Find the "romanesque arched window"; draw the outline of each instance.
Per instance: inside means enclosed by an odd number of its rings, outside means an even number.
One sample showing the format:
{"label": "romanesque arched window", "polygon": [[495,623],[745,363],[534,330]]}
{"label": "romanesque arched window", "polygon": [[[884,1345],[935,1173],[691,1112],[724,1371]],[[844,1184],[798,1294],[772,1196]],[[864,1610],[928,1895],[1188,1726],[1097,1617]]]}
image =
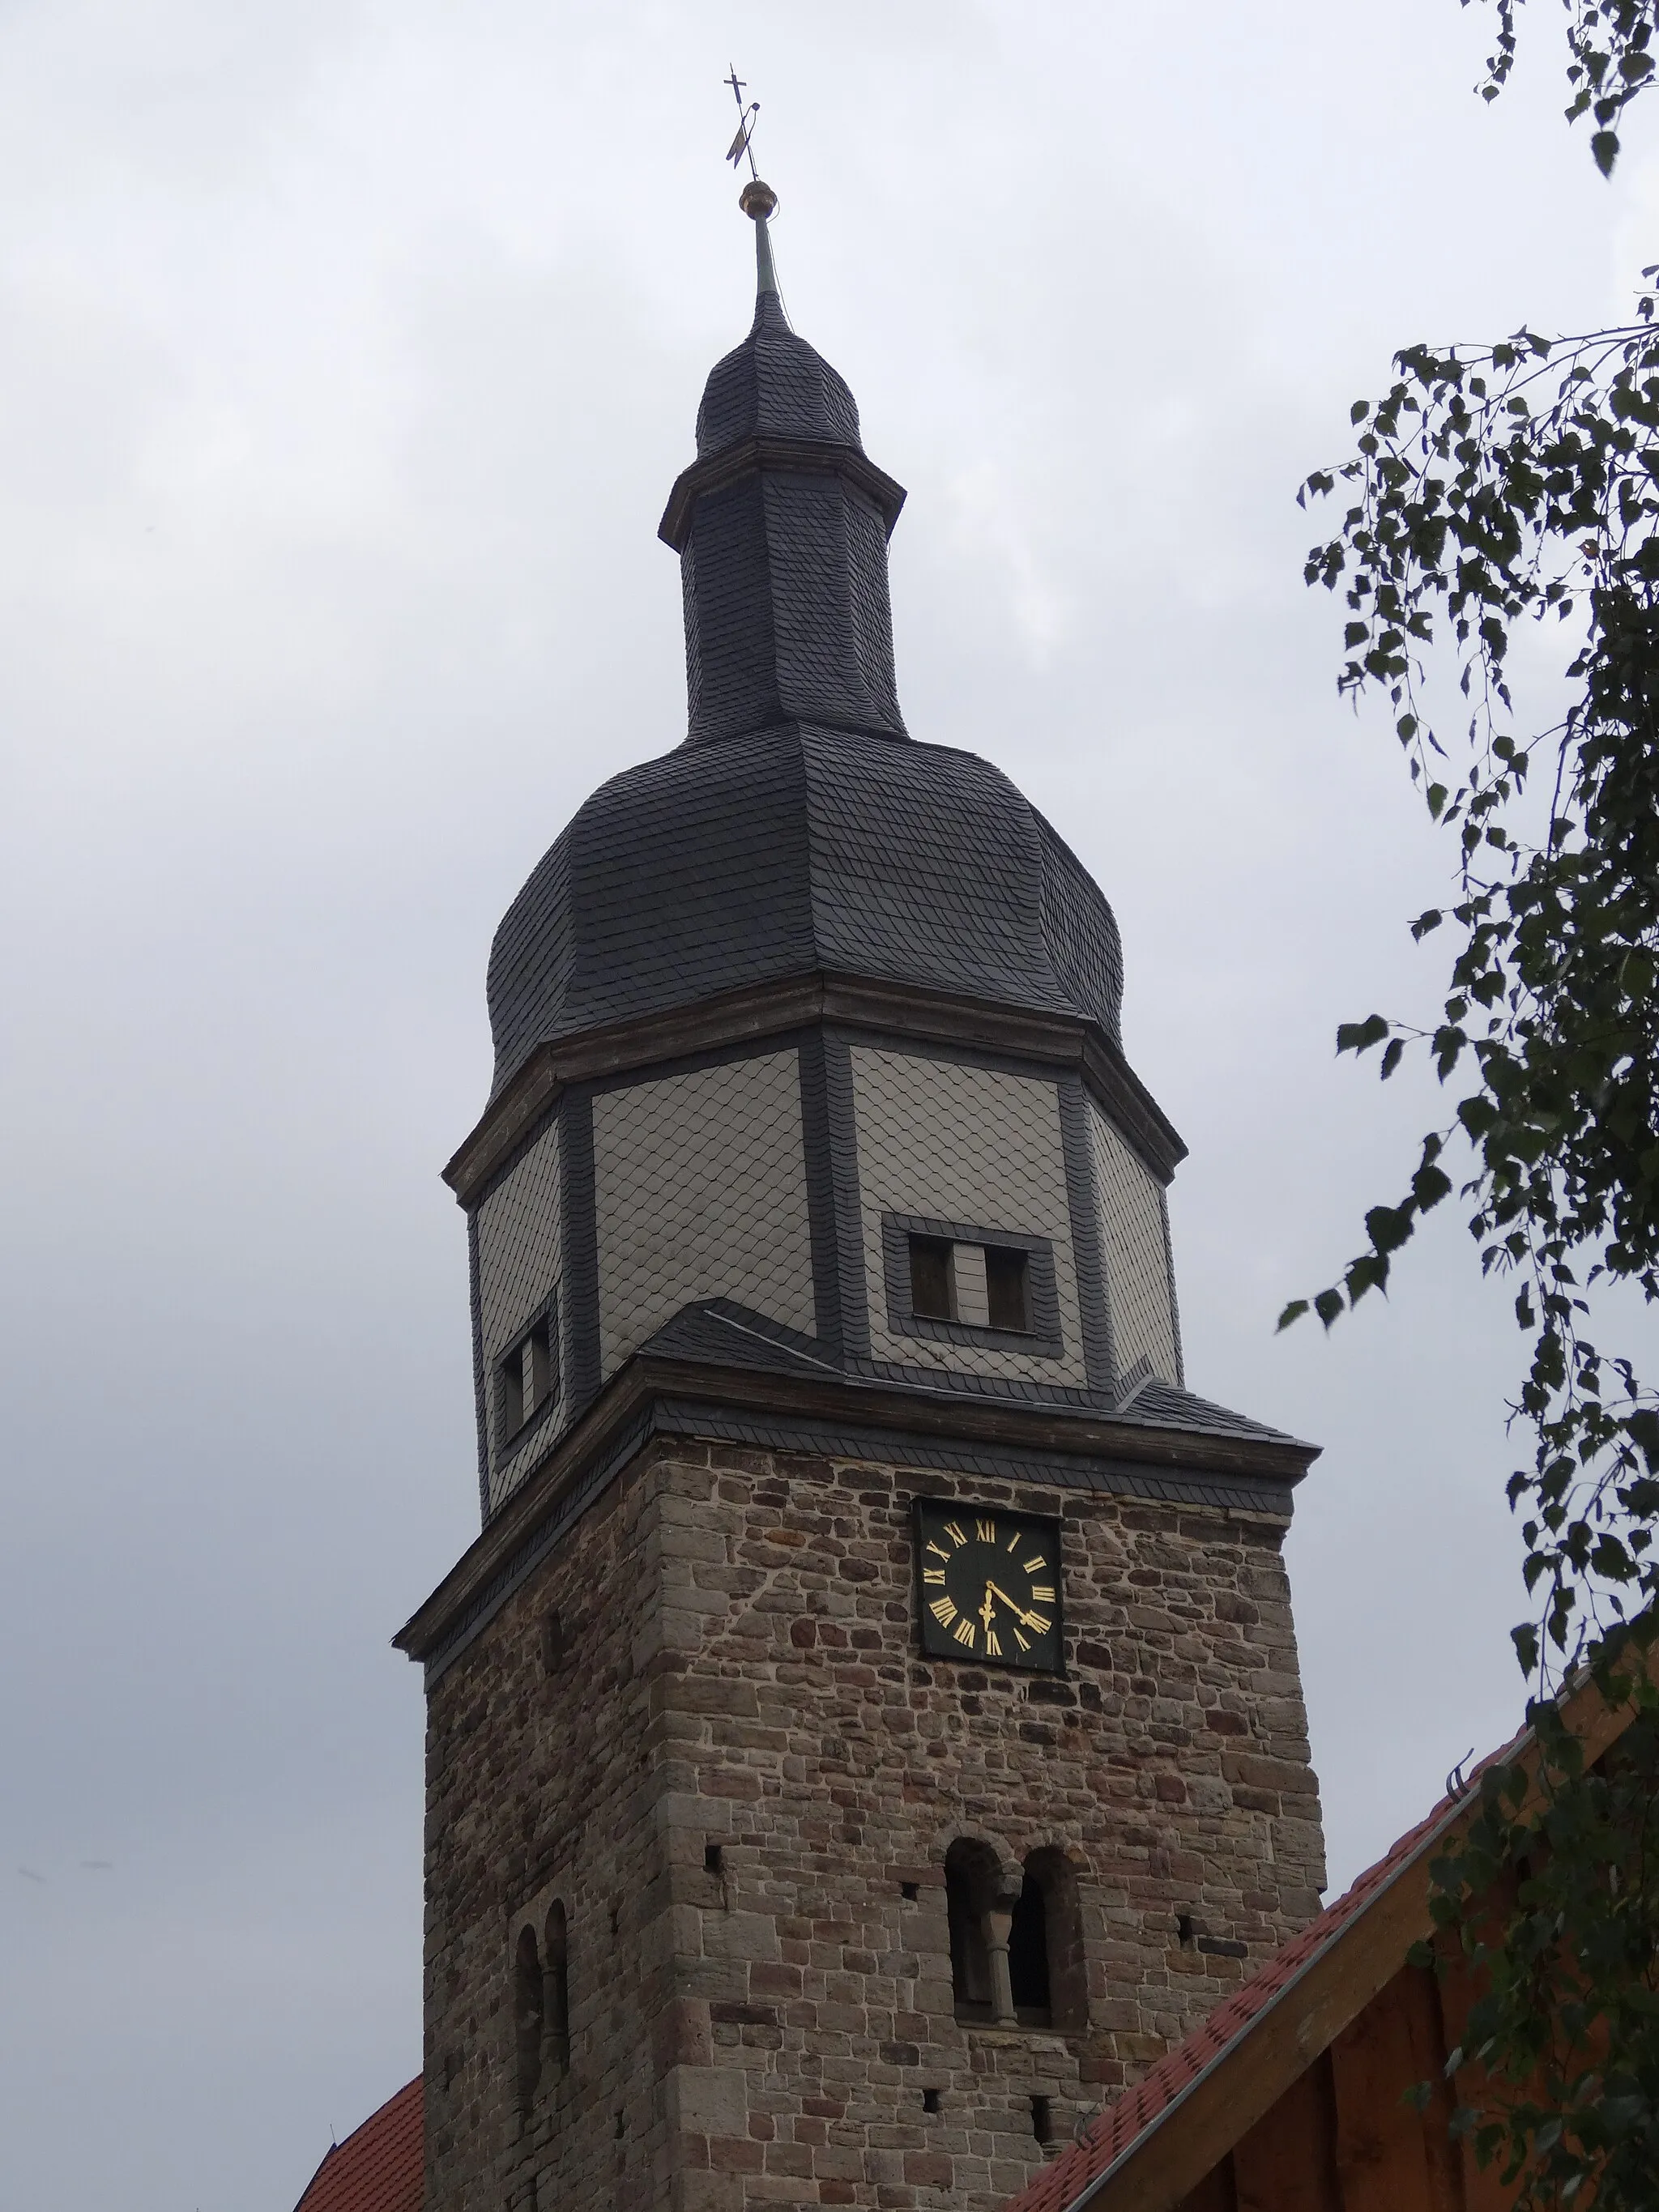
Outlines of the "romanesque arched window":
{"label": "romanesque arched window", "polygon": [[526,2112],[533,2103],[541,2074],[545,2016],[545,1995],[542,1965],[534,1929],[527,1925],[520,1930],[515,1948],[514,2021],[517,2097],[520,2111]]}
{"label": "romanesque arched window", "polygon": [[989,2021],[994,2017],[994,1996],[985,1917],[995,1894],[999,1869],[996,1856],[988,1844],[969,1838],[959,1838],[951,1844],[945,1858],[953,1995],[957,2016],[962,2021]]}
{"label": "romanesque arched window", "polygon": [[1044,1884],[1033,1875],[1030,1862],[1012,1912],[1009,1942],[1009,1966],[1012,1997],[1017,2018],[1022,2025],[1047,2027],[1051,2021],[1048,1917]]}
{"label": "romanesque arched window", "polygon": [[561,2077],[569,2068],[570,2058],[568,1928],[566,1911],[562,1902],[554,1901],[546,1919],[543,1977],[544,2045],[548,2060]]}
{"label": "romanesque arched window", "polygon": [[1024,1863],[1024,1880],[1010,1940],[1010,1962],[1017,2011],[1024,2019],[1028,2007],[1043,2009],[1044,2018],[1056,2028],[1075,2032],[1087,2026],[1087,1981],[1079,1890],[1076,1869],[1062,1849],[1047,1846],[1031,1853]]}

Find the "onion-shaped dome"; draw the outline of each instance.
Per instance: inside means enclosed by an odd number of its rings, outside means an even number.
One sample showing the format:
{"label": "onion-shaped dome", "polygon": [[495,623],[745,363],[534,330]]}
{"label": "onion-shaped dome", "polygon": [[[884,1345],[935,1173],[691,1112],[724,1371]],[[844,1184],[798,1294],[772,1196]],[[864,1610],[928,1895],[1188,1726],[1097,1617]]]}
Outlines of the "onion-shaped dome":
{"label": "onion-shaped dome", "polygon": [[488,981],[499,1091],[537,1046],[632,1018],[685,1008],[747,987],[817,975],[869,980],[1084,1019],[1118,1043],[1122,958],[1108,902],[1057,834],[1000,771],[971,754],[909,741],[897,707],[885,547],[905,495],[863,452],[856,404],[843,379],[789,326],[775,288],[765,223],[772,198],[763,185],[754,201],[760,279],[754,325],[710,374],[697,418],[697,459],[674,485],[660,532],[682,556],[690,721],[684,745],[614,779],[587,801],[540,864],[501,924]]}
{"label": "onion-shaped dome", "polygon": [[850,389],[837,372],[788,325],[777,290],[767,288],[758,294],[753,326],[744,341],[720,361],[708,376],[697,417],[696,432],[697,455],[702,460],[755,436],[805,439],[861,449],[858,409]]}
{"label": "onion-shaped dome", "polygon": [[690,1006],[750,986],[822,973],[1086,1019],[1117,1045],[1123,971],[1118,929],[1105,897],[1054,829],[997,768],[969,752],[793,723],[705,747],[686,746],[614,777],[585,804],[533,873],[501,925],[489,962],[489,994],[499,1091],[537,1046],[623,1020]]}

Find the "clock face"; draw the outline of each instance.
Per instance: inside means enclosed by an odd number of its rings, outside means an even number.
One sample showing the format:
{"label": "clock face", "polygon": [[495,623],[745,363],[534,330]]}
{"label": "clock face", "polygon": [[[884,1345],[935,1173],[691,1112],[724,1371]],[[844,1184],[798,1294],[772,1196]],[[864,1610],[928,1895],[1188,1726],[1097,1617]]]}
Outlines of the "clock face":
{"label": "clock face", "polygon": [[1053,1672],[1062,1671],[1060,1528],[1059,1522],[934,1499],[915,1501],[915,1536],[922,1650],[933,1656]]}

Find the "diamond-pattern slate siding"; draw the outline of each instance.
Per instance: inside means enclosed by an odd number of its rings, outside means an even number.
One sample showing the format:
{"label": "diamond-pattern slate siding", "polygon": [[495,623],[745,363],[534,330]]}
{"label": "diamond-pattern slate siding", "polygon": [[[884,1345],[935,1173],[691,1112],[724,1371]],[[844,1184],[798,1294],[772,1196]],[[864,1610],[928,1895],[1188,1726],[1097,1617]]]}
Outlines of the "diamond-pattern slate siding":
{"label": "diamond-pattern slate siding", "polygon": [[1169,1255],[1166,1206],[1163,1188],[1142,1164],[1102,1114],[1091,1104],[1090,1127],[1115,1374],[1121,1379],[1144,1358],[1156,1377],[1179,1385],[1182,1374]]}
{"label": "diamond-pattern slate siding", "polygon": [[814,1328],[815,1307],[800,1098],[799,1053],[792,1051],[731,1061],[602,1093],[593,1102],[595,1200],[598,1236],[601,1374],[605,1376],[679,1309],[698,1299],[728,1297],[805,1334]]}
{"label": "diamond-pattern slate siding", "polygon": [[[851,1056],[865,1264],[870,1304],[871,1350],[874,1358],[993,1377],[1086,1387],[1056,1084],[958,1062],[854,1046]],[[931,1217],[1051,1240],[1062,1350],[1059,1358],[921,1339],[890,1329],[884,1285],[883,1215]]]}
{"label": "diamond-pattern slate siding", "polygon": [[477,1218],[479,1289],[478,1323],[484,1388],[489,1507],[494,1511],[546,1443],[552,1423],[560,1418],[556,1397],[544,1418],[532,1425],[506,1454],[498,1451],[493,1432],[491,1380],[495,1361],[558,1287],[561,1268],[561,1225],[558,1130],[553,1124],[539,1137],[481,1202]]}
{"label": "diamond-pattern slate siding", "polygon": [[[492,946],[489,986],[498,1096],[537,1048],[784,982],[827,978],[1085,1022],[1119,1046],[1122,951],[1110,906],[1060,836],[992,763],[904,734],[893,685],[885,538],[904,496],[863,454],[857,410],[843,380],[789,329],[775,294],[763,293],[749,336],[710,375],[698,422],[698,459],[678,483],[662,527],[683,558],[692,724],[687,744],[612,778],[581,807],[512,904]],[[869,1030],[807,1041],[817,1085],[803,1087],[796,1048],[566,1093],[562,1129],[489,1195],[480,1216],[481,1364],[484,1373],[561,1275],[563,1399],[486,1479],[487,1510],[544,1455],[555,1434],[641,1345],[708,1301],[735,1310],[702,1332],[734,1366],[777,1360],[842,1375],[1237,1437],[1272,1434],[1184,1394],[1163,1189],[1069,1075],[1052,1080]],[[948,1328],[899,1334],[890,1328],[882,1216],[947,1222],[1053,1245],[1054,1316],[1017,1346]],[[798,1340],[787,1355],[750,1338],[741,1311]]]}

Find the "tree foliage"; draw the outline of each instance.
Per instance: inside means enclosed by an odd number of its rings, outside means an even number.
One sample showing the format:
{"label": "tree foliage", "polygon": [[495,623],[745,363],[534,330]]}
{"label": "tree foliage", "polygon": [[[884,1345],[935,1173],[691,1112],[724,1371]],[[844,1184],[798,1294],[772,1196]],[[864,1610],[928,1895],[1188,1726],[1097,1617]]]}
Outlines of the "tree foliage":
{"label": "tree foliage", "polygon": [[[1659,1292],[1659,328],[1650,291],[1625,326],[1554,339],[1527,329],[1486,345],[1405,348],[1380,401],[1355,403],[1353,458],[1309,477],[1300,498],[1346,501],[1335,534],[1310,551],[1306,578],[1346,598],[1342,695],[1382,695],[1429,814],[1455,841],[1454,896],[1412,922],[1413,935],[1449,947],[1442,1017],[1426,1029],[1376,1014],[1339,1029],[1338,1050],[1379,1054],[1384,1080],[1409,1053],[1425,1054],[1452,1097],[1399,1199],[1365,1215],[1366,1245],[1334,1285],[1285,1309],[1281,1328],[1312,1309],[1326,1327],[1389,1278],[1425,1213],[1460,1190],[1485,1270],[1506,1279],[1529,1351],[1512,1413],[1530,1436],[1530,1462],[1510,1478],[1509,1500],[1522,1518],[1530,1613],[1514,1632],[1544,1753],[1542,1807],[1527,1810],[1518,1766],[1489,1770],[1473,1842],[1442,1864],[1440,1904],[1490,1980],[1474,2024],[1494,2100],[1463,2120],[1536,2205],[1645,2209],[1659,2200],[1659,1751],[1650,1730],[1616,1778],[1583,1770],[1549,1701],[1566,1671],[1584,1662],[1654,1708],[1646,1653],[1659,1589],[1659,1404],[1630,1352],[1604,1343],[1608,1289],[1653,1304]],[[1625,109],[1651,80],[1656,0],[1567,0],[1569,119],[1589,118],[1595,165],[1612,173]],[[1480,91],[1495,98],[1512,73],[1520,0],[1495,0],[1498,36]],[[1551,721],[1523,711],[1552,656],[1566,711]],[[1501,1869],[1512,1878],[1513,1908],[1496,1939],[1487,1931],[1488,1901]],[[1436,678],[1455,670],[1452,710]]]}
{"label": "tree foliage", "polygon": [[[1610,175],[1620,149],[1616,127],[1626,106],[1650,82],[1656,64],[1651,48],[1654,28],[1653,0],[1562,0],[1568,19],[1568,83],[1572,96],[1565,113],[1570,122],[1589,115],[1595,126],[1589,143],[1592,155],[1603,175]],[[1510,76],[1517,50],[1516,16],[1523,0],[1494,0],[1498,25],[1495,52],[1488,58],[1480,94],[1488,100],[1497,98]]]}
{"label": "tree foliage", "polygon": [[[1454,2129],[1472,2136],[1478,2156],[1515,2186],[1521,2206],[1563,2207],[1594,2201],[1600,2212],[1651,2212],[1659,2183],[1659,2040],[1655,2033],[1654,1928],[1659,1920],[1658,1716],[1643,1712],[1607,1759],[1588,1767],[1555,1707],[1540,1716],[1546,1791],[1541,1806],[1528,1806],[1525,1771],[1515,1761],[1498,1761],[1482,1776],[1474,1816],[1458,1846],[1433,1865],[1433,1911],[1443,1930],[1466,1951],[1482,1985],[1447,2071],[1459,2075],[1470,2060],[1485,2070],[1483,2093],[1455,2112]],[[1638,1675],[1607,1652],[1608,1687],[1633,1689]]]}

